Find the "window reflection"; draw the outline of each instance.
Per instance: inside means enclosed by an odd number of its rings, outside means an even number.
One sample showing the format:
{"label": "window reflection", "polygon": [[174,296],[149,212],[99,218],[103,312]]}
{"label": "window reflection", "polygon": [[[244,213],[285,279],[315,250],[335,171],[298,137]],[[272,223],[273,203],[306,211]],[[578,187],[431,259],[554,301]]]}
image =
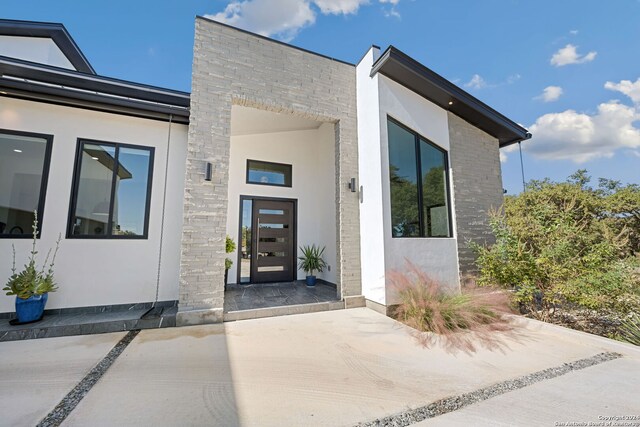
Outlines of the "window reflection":
{"label": "window reflection", "polygon": [[71,234],[75,236],[145,236],[148,223],[147,216],[150,192],[150,175],[152,166],[153,148],[122,146],[117,144],[86,142],[82,142],[76,175]]}
{"label": "window reflection", "polygon": [[31,236],[35,210],[42,212],[43,208],[40,204],[41,195],[44,190],[46,178],[43,178],[46,159],[48,142],[47,138],[6,131],[0,131],[0,235],[10,237]]}

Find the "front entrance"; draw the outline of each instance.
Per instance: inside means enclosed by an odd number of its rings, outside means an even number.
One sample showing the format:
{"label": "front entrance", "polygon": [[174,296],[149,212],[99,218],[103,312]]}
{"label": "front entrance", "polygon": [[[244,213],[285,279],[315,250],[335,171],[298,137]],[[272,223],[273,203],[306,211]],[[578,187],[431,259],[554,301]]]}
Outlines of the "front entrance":
{"label": "front entrance", "polygon": [[294,200],[254,198],[244,196],[241,201],[241,214],[240,241],[242,246],[240,261],[239,278],[241,283],[289,282],[295,280],[296,276],[296,234],[296,208]]}

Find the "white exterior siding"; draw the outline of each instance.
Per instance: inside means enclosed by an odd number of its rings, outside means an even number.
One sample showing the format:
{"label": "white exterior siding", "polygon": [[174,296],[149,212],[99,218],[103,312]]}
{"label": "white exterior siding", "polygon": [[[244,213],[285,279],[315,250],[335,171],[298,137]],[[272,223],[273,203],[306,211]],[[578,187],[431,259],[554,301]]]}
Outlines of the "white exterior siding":
{"label": "white exterior siding", "polygon": [[[381,159],[384,227],[385,245],[385,267],[387,271],[401,271],[405,269],[405,262],[409,261],[447,288],[458,289],[460,285],[458,263],[458,255],[455,225],[453,227],[453,236],[449,238],[395,238],[391,236],[391,224],[387,116],[390,116],[445,150],[450,150],[447,112],[434,104],[397,83],[381,75],[379,81],[380,105],[380,129],[382,153]],[[386,305],[397,303],[393,287],[387,284]],[[449,193],[452,224],[455,224],[455,202],[453,198],[453,190]],[[450,164],[449,166],[449,182],[452,182]]]}
{"label": "white exterior siding", "polygon": [[[324,259],[331,266],[331,270],[316,275],[332,283],[336,283],[336,265],[338,261],[336,253],[335,160],[335,140],[334,123],[324,123],[316,130],[291,131],[235,136],[231,136],[229,173],[227,233],[238,244],[240,205],[240,195],[280,198],[297,199],[297,246],[314,244],[326,247]],[[246,184],[246,173],[247,159],[288,164],[292,164],[292,188],[250,184]],[[227,256],[235,262],[229,272],[229,283],[237,283],[237,251]],[[298,279],[304,279],[305,272],[298,270],[297,275]]]}
{"label": "white exterior siding", "polygon": [[[155,299],[166,160],[169,123],[2,97],[0,101],[0,128],[5,129],[54,135],[42,227],[42,235],[38,242],[39,260],[42,261],[48,248],[53,247],[59,233],[63,236],[54,272],[61,291],[50,294],[47,309],[58,308],[148,302]],[[74,166],[78,137],[113,142],[155,147],[155,153],[149,223],[149,238],[144,240],[92,239],[65,239]],[[187,138],[187,126],[173,124],[171,130],[170,155],[159,300],[176,300],[178,296],[179,267]],[[26,262],[31,244],[30,239],[0,239],[0,279],[4,283],[11,273],[11,244],[15,245],[17,253],[16,263],[19,268]],[[14,298],[1,296],[0,301],[0,312],[14,312]]]}
{"label": "white exterior siding", "polygon": [[[365,56],[357,67],[358,107],[358,127],[360,184],[364,187],[363,202],[360,207],[362,260],[363,294],[367,299],[386,305],[397,303],[393,286],[384,278],[387,272],[405,270],[405,261],[409,261],[445,286],[454,289],[460,289],[455,225],[453,228],[453,236],[449,238],[392,238],[391,225],[387,117],[390,116],[445,150],[450,152],[447,112],[434,104],[397,83],[381,75],[369,76],[372,65],[379,53],[374,47]],[[453,224],[455,224],[455,203],[450,190],[450,206]],[[451,169],[449,169],[449,181],[451,182]]]}
{"label": "white exterior siding", "polygon": [[359,157],[359,184],[362,188],[360,208],[360,230],[361,246],[362,290],[363,294],[367,299],[382,304],[386,304],[385,261],[384,251],[383,201],[381,177],[380,113],[378,85],[379,76],[370,77],[371,66],[379,55],[379,49],[372,47],[361,61],[357,68],[358,149]]}

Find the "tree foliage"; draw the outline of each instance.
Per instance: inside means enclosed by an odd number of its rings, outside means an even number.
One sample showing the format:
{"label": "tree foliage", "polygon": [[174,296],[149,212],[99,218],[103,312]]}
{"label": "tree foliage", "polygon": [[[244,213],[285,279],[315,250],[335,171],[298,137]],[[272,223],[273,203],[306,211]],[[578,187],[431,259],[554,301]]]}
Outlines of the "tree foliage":
{"label": "tree foliage", "polygon": [[590,178],[585,170],[579,170],[565,182],[531,181],[523,194],[506,197],[502,211],[493,213],[490,222],[496,237],[496,243],[488,248],[472,244],[478,255],[477,263],[480,271],[479,284],[496,284],[514,291],[515,300],[524,311],[541,318],[552,316],[565,307],[580,307],[594,310],[627,313],[638,310],[640,306],[640,281],[638,277],[640,245],[640,188],[636,185],[623,185],[615,181],[601,179],[597,188],[590,187]]}

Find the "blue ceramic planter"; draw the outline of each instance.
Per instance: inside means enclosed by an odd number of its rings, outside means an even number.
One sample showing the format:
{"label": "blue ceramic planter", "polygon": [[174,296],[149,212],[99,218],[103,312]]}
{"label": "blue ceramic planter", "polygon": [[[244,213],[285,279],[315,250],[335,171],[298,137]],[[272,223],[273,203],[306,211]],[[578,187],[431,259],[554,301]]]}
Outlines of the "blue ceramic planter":
{"label": "blue ceramic planter", "polygon": [[49,295],[46,293],[41,295],[34,295],[27,299],[23,299],[16,297],[15,306],[18,319],[20,323],[34,322],[40,319],[43,315],[44,309]]}
{"label": "blue ceramic planter", "polygon": [[316,276],[306,276],[306,285],[309,286],[315,286],[316,282]]}

